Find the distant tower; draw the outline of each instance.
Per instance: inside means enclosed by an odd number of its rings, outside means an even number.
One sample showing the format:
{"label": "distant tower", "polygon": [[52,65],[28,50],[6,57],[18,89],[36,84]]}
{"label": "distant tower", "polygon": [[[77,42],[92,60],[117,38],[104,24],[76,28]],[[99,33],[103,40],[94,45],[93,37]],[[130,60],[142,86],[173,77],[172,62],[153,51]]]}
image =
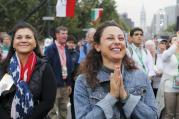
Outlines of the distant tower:
{"label": "distant tower", "polygon": [[146,14],[145,9],[143,4],[140,14],[140,26],[144,31],[145,33],[146,29]]}
{"label": "distant tower", "polygon": [[176,16],[179,16],[179,0],[176,0]]}

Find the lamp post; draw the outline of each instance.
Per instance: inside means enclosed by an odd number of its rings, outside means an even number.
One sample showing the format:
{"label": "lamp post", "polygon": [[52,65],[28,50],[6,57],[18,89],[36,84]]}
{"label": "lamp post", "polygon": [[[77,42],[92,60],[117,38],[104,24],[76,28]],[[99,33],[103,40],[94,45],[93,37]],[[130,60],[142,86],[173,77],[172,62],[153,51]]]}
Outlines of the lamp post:
{"label": "lamp post", "polygon": [[46,9],[47,13],[47,16],[42,17],[43,20],[47,22],[47,33],[49,37],[50,35],[50,28],[51,30],[50,25],[50,21],[53,21],[55,19],[52,15],[51,17],[51,5],[50,0],[47,0],[47,11]]}

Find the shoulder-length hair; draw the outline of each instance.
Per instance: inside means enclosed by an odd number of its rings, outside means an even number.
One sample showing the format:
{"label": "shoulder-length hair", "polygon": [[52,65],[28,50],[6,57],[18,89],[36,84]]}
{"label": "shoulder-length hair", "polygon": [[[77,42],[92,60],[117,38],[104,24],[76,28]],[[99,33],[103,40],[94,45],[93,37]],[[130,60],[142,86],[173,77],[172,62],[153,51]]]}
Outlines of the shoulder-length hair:
{"label": "shoulder-length hair", "polygon": [[36,47],[34,49],[35,54],[39,57],[42,57],[41,50],[40,52],[40,47],[37,40],[37,35],[38,37],[36,29],[30,24],[25,22],[20,22],[16,24],[13,28],[11,32],[11,34],[10,32],[12,38],[11,43],[8,54],[7,55],[6,59],[1,62],[2,69],[2,73],[6,73],[7,72],[7,68],[10,62],[11,57],[12,57],[15,52],[15,49],[13,47],[14,37],[16,33],[19,29],[27,28],[31,30],[33,32],[36,43]]}
{"label": "shoulder-length hair", "polygon": [[[88,85],[89,84],[93,89],[98,83],[97,74],[101,68],[103,64],[102,59],[101,53],[96,51],[96,50],[93,45],[93,47],[87,55],[85,60],[83,61],[85,62],[81,62],[79,69],[79,70],[78,74],[82,74],[82,73],[86,75]],[[111,26],[115,26],[120,28],[116,22],[112,21],[108,21],[106,22],[97,28],[97,29],[94,35],[94,44],[97,43],[95,44],[100,44],[100,39],[105,28]],[[125,69],[130,70],[137,69],[133,60],[127,56],[127,54],[126,53],[122,61],[123,66],[124,64]]]}

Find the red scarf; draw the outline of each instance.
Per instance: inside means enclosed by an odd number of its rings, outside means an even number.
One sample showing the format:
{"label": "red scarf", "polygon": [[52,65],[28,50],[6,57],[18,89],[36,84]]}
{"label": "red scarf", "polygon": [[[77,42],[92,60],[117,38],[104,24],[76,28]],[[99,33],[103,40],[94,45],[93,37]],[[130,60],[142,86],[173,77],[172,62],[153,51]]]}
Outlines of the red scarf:
{"label": "red scarf", "polygon": [[24,67],[23,67],[21,63],[20,74],[20,80],[23,80],[28,83],[30,80],[31,76],[36,64],[37,60],[36,54],[33,52],[29,54],[28,59]]}

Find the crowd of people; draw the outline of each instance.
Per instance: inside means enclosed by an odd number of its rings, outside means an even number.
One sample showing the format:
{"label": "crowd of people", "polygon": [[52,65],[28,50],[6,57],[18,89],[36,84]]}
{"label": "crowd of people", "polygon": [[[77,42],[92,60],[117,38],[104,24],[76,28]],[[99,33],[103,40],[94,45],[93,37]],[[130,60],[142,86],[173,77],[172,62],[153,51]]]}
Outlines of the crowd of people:
{"label": "crowd of people", "polygon": [[71,102],[71,111],[72,119],[160,119],[179,119],[179,33],[175,34],[169,39],[148,40],[144,41],[144,33],[142,29],[138,27],[131,29],[127,40],[124,32],[118,24],[114,20],[105,22],[96,28],[89,28],[83,40],[77,39],[73,35],[68,33],[69,31],[67,27],[63,26],[56,26],[54,38],[46,38],[44,44],[39,45],[38,34],[35,29],[31,24],[24,22],[20,22],[13,27],[10,34],[3,32],[0,35],[0,118],[5,119],[67,119],[68,109],[68,103]]}

